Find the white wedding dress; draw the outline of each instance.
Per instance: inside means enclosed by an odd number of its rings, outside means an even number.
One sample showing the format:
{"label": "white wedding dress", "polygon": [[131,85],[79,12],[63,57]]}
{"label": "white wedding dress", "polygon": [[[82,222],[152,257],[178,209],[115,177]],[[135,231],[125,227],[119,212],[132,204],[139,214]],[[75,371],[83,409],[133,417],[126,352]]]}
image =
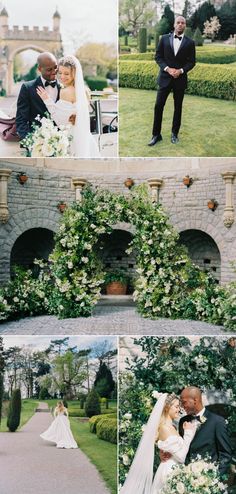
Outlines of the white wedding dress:
{"label": "white wedding dress", "polygon": [[77,444],[73,437],[70,427],[69,417],[63,413],[65,412],[56,412],[55,417],[52,423],[46,431],[39,435],[42,439],[56,443],[57,448],[73,449],[78,448]]}
{"label": "white wedding dress", "polygon": [[172,470],[173,466],[179,463],[184,463],[187,454],[189,449],[190,444],[195,434],[196,430],[195,428],[191,430],[185,430],[183,439],[180,435],[171,435],[164,441],[159,440],[157,444],[159,449],[172,455],[170,459],[166,461],[161,462],[157,470],[153,481],[152,490],[152,494],[161,494],[163,488]]}
{"label": "white wedding dress", "polygon": [[73,125],[68,121],[71,115],[77,115],[77,107],[76,103],[74,103],[60,99],[56,103],[50,98],[43,101],[50,113],[52,118],[57,125],[59,127],[64,125],[69,127],[69,134],[72,139],[70,144],[70,148],[69,152],[70,156],[79,157],[95,158],[100,156],[99,150],[96,141],[95,137],[88,130],[88,150],[87,152],[88,156],[81,155],[81,146],[79,141],[80,137],[80,133],[77,125]]}

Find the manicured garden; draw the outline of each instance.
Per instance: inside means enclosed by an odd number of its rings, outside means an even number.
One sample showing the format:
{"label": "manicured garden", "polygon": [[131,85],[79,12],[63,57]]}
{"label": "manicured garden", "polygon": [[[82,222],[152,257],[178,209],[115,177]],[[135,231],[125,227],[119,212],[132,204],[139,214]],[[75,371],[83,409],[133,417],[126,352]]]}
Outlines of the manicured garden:
{"label": "manicured garden", "polygon": [[[28,421],[34,414],[39,402],[38,400],[26,399],[25,398],[22,402],[21,415],[19,429],[25,425]],[[3,402],[3,406],[2,417],[0,427],[0,432],[6,432],[8,431],[7,422],[7,413],[9,404],[8,400]]]}
{"label": "manicured garden", "polygon": [[146,157],[159,156],[236,156],[236,142],[234,138],[236,127],[233,117],[236,98],[236,53],[235,48],[222,45],[216,46],[212,45],[197,47],[197,63],[193,70],[189,72],[189,82],[183,106],[183,119],[180,134],[180,144],[173,146],[170,142],[171,125],[173,114],[173,100],[169,96],[164,113],[162,134],[165,141],[150,149],[147,145],[150,139],[152,131],[153,113],[156,96],[158,67],[154,60],[154,52],[124,54],[120,56],[120,69],[119,73],[120,95],[120,156],[142,156]]}

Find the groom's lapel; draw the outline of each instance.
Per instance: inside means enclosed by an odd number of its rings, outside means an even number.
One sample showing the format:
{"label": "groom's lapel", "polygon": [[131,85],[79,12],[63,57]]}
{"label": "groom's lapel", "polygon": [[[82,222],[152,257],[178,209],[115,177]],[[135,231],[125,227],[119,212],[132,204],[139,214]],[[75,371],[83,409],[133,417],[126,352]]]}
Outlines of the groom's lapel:
{"label": "groom's lapel", "polygon": [[173,34],[170,34],[169,37],[170,46],[174,54],[174,48],[173,44],[174,36]]}
{"label": "groom's lapel", "polygon": [[206,419],[205,422],[201,423],[202,422],[198,423],[198,424],[196,432],[193,439],[194,441],[195,439],[199,433],[206,425],[207,423],[208,413],[207,415],[207,410],[205,410],[204,414],[201,416],[204,417]]}

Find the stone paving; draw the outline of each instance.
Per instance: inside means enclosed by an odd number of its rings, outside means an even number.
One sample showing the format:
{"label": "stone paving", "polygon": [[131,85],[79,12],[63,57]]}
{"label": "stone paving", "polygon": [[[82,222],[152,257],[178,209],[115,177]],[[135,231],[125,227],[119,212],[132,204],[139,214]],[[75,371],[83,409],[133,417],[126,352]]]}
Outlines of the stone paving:
{"label": "stone paving", "polygon": [[93,315],[88,318],[78,318],[59,320],[54,316],[49,316],[29,317],[16,321],[5,322],[0,325],[0,334],[19,335],[17,334],[32,335],[41,335],[66,334],[70,335],[77,334],[108,334],[136,334],[171,335],[218,335],[226,332],[223,327],[210,324],[203,322],[184,320],[176,320],[166,319],[152,320],[143,318],[137,314],[135,307],[126,307],[110,305],[105,307],[98,305],[95,309]]}
{"label": "stone paving", "polygon": [[[80,449],[57,449],[54,444],[41,439],[39,435],[47,429],[52,421],[52,417],[50,413],[37,412],[28,422],[28,423],[17,432],[13,433],[4,432],[0,433],[0,453],[1,463],[0,490],[1,494],[37,494],[41,493],[50,494],[89,494],[93,493],[100,494],[109,494],[109,491],[100,477],[95,467]],[[40,403],[39,408],[45,408],[45,403]]]}

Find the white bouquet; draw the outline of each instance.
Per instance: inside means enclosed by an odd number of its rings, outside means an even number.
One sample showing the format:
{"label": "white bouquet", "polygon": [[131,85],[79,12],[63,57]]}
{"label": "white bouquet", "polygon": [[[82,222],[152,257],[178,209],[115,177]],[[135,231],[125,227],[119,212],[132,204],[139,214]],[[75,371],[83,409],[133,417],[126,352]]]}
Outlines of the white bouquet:
{"label": "white bouquet", "polygon": [[197,458],[187,465],[179,464],[173,467],[173,470],[169,477],[165,486],[162,490],[162,494],[227,494],[227,487],[219,478],[219,471],[217,466],[215,463],[202,459],[198,454]]}
{"label": "white bouquet", "polygon": [[23,147],[27,148],[28,152],[31,157],[69,157],[69,151],[70,141],[73,137],[69,135],[69,131],[71,127],[70,125],[66,126],[60,126],[60,128],[54,125],[53,121],[48,113],[46,116],[41,118],[38,116],[35,118],[40,122],[40,126],[33,122],[33,131],[26,136],[21,142]]}

